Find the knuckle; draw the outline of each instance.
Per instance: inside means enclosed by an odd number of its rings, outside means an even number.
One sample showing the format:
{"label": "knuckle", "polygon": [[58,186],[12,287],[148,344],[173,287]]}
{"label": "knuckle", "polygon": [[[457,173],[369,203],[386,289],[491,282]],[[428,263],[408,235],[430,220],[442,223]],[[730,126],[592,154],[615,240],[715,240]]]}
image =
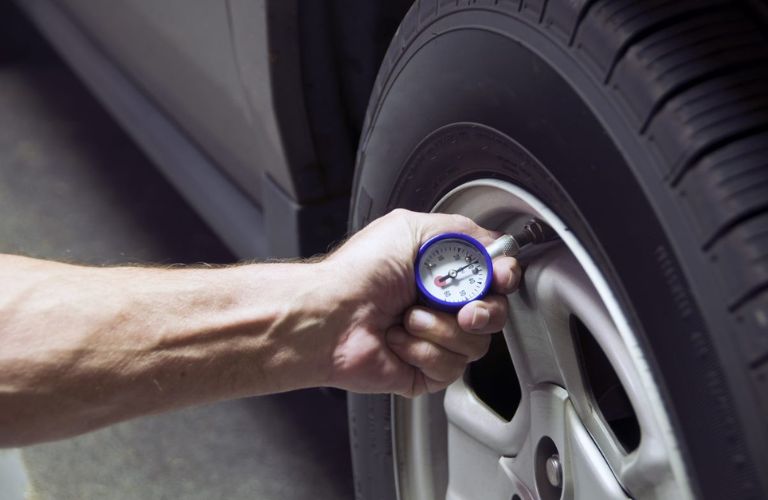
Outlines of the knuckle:
{"label": "knuckle", "polygon": [[437,321],[429,330],[429,339],[439,346],[446,347],[450,345],[454,342],[456,335],[455,331],[457,327],[448,322],[442,321]]}
{"label": "knuckle", "polygon": [[406,218],[410,213],[411,212],[403,208],[395,208],[395,209],[391,211],[388,215],[394,218],[400,218],[398,219]]}
{"label": "knuckle", "polygon": [[431,380],[427,381],[427,391],[432,394],[436,393],[446,388],[450,385],[450,382],[442,382]]}
{"label": "knuckle", "polygon": [[419,347],[418,351],[418,356],[422,363],[426,366],[434,366],[439,364],[441,360],[441,353],[436,347],[431,344],[427,342],[422,342]]}
{"label": "knuckle", "polygon": [[450,328],[446,328],[446,330],[443,334],[443,341],[448,345],[454,345],[463,341],[466,333],[463,329],[458,321],[454,321]]}
{"label": "knuckle", "polygon": [[466,228],[473,227],[475,223],[471,219],[463,215],[459,214],[450,214],[455,224],[458,226]]}
{"label": "knuckle", "polygon": [[494,295],[490,300],[491,314],[494,318],[499,319],[505,319],[508,313],[509,305],[505,296],[498,295]]}
{"label": "knuckle", "polygon": [[434,334],[438,334],[443,327],[443,318],[434,312],[420,307],[412,307],[405,312],[405,323],[406,329],[412,332],[431,332]]}
{"label": "knuckle", "polygon": [[493,332],[493,333],[501,331],[504,327],[506,323],[507,319],[505,315],[498,315],[500,316],[490,323],[488,329],[489,333]]}
{"label": "knuckle", "polygon": [[454,381],[458,379],[463,373],[469,360],[469,358],[465,356],[459,356],[444,370],[443,377],[440,379],[449,383]]}

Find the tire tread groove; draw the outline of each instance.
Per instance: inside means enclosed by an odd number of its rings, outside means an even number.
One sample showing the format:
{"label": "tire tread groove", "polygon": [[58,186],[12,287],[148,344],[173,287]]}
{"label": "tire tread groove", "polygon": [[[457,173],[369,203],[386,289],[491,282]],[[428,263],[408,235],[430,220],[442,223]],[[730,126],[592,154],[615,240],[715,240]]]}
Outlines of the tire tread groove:
{"label": "tire tread groove", "polygon": [[768,291],[768,282],[765,282],[755,286],[733,301],[728,307],[730,312],[736,312],[740,308],[753,299],[757,297],[763,293]]}
{"label": "tire tread groove", "polygon": [[648,128],[655,117],[667,103],[684,92],[695,86],[719,77],[741,69],[750,68],[768,61],[768,57],[761,57],[733,62],[677,84],[656,100],[652,107],[644,119],[639,129],[640,134],[646,133]]}
{"label": "tire tread groove", "polygon": [[754,136],[762,133],[768,131],[768,122],[746,128],[740,131],[730,134],[702,147],[691,155],[677,167],[673,167],[669,179],[670,186],[676,187],[681,183],[684,177],[692,171],[700,160],[706,156],[715,152],[720,149],[725,147],[734,142]]}
{"label": "tire tread groove", "polygon": [[[724,10],[725,4],[713,4],[709,5],[703,5],[691,12],[681,12],[677,14],[661,20],[638,31],[629,36],[622,44],[614,55],[604,79],[604,83],[609,83],[617,65],[619,64],[630,48],[642,40],[667,27],[677,24],[680,20],[705,15],[714,12]],[[663,7],[659,5],[659,10]]]}
{"label": "tire tread groove", "polygon": [[711,250],[716,245],[724,238],[734,231],[741,227],[743,224],[761,216],[768,212],[768,200],[766,203],[744,213],[719,227],[713,235],[707,240],[706,240],[702,246],[702,250],[707,251]]}
{"label": "tire tread groove", "polygon": [[567,45],[572,47],[578,34],[581,26],[584,21],[588,16],[590,12],[598,0],[587,0],[587,1],[580,11],[579,11],[575,25]]}

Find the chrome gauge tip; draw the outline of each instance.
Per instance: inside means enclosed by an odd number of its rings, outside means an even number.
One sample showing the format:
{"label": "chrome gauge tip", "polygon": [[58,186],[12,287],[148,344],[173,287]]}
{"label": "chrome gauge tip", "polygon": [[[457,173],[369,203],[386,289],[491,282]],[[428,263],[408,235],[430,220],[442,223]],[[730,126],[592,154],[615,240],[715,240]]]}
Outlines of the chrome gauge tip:
{"label": "chrome gauge tip", "polygon": [[558,239],[557,233],[548,225],[537,219],[531,219],[522,229],[514,234],[506,234],[502,236],[489,245],[486,249],[492,258],[502,256],[514,257],[520,252],[522,248],[530,244],[539,244],[544,243]]}

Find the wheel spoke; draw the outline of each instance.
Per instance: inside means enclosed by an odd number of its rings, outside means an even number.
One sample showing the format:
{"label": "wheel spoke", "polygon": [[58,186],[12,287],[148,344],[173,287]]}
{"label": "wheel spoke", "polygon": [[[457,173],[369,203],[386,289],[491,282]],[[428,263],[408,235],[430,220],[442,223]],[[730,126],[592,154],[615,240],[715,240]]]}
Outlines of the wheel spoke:
{"label": "wheel spoke", "polygon": [[456,426],[449,424],[448,433],[448,457],[450,478],[446,499],[463,499],[476,498],[508,500],[512,495],[512,485],[506,475],[501,473],[499,465],[499,454],[494,450],[485,446]]}
{"label": "wheel spoke", "polygon": [[512,421],[508,422],[496,414],[481,402],[461,378],[446,390],[444,403],[449,425],[453,426],[482,445],[495,451],[501,455],[515,455],[524,442],[527,423],[527,412],[521,411],[526,403],[524,399]]}
{"label": "wheel spoke", "polygon": [[[582,424],[571,403],[565,390],[557,386],[545,384],[538,386],[530,393],[530,427],[525,445],[517,457],[502,457],[501,466],[512,485],[513,493],[523,498],[531,498],[530,492],[537,491],[540,498],[609,499],[620,499],[626,496],[601,453]],[[555,461],[560,474],[553,474],[557,480],[550,475],[546,464],[548,460]]]}
{"label": "wheel spoke", "polygon": [[550,365],[547,371],[539,374],[535,381],[541,383],[556,383],[567,390],[575,410],[614,465],[621,459],[621,451],[610,431],[600,420],[599,410],[594,406],[592,396],[582,372],[577,347],[574,341],[572,326],[574,316],[588,318],[591,324],[597,327],[603,338],[619,338],[603,308],[596,306],[595,291],[572,257],[563,248],[549,252],[530,263],[526,271],[526,281],[525,285],[529,303],[524,306],[529,309],[529,314],[537,317],[540,325],[535,333],[543,344],[546,340]]}
{"label": "wheel spoke", "polygon": [[599,498],[616,499],[628,498],[620,486],[604,457],[581,422],[572,405],[568,403],[565,407],[565,435],[567,442],[568,457],[567,461],[568,475],[573,484],[575,499],[591,500]]}
{"label": "wheel spoke", "polygon": [[571,313],[562,301],[562,290],[564,275],[562,268],[567,261],[562,258],[568,252],[561,248],[556,248],[539,255],[526,264],[526,276],[519,292],[510,296],[510,334],[507,339],[512,353],[522,360],[520,364],[528,369],[526,381],[529,386],[545,382],[552,383],[565,387],[571,383],[575,386],[579,385],[580,380],[577,360],[571,336],[569,322]]}

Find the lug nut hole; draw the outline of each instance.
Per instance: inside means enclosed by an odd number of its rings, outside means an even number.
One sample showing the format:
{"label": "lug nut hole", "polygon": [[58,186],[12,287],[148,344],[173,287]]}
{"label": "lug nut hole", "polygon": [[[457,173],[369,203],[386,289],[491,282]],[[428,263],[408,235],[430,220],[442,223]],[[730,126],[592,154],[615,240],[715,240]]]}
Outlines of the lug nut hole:
{"label": "lug nut hole", "polygon": [[536,484],[541,500],[557,500],[561,498],[563,487],[563,464],[556,446],[550,437],[545,436],[541,438],[537,446],[535,458],[535,470]]}

